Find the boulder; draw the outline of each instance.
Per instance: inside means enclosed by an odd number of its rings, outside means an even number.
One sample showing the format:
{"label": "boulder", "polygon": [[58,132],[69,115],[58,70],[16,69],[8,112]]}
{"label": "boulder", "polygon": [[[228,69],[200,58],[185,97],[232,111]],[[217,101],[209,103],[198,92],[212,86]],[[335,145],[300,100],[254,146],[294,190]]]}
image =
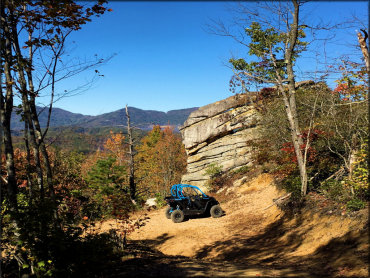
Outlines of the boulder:
{"label": "boulder", "polygon": [[199,186],[204,189],[205,183],[211,178],[204,173],[211,163],[221,166],[223,171],[228,171],[246,165],[252,165],[252,158],[251,147],[246,143],[257,138],[259,129],[258,120],[259,118],[258,113],[246,95],[235,95],[226,99],[201,107],[190,114],[188,119],[180,129],[182,136],[184,145],[188,156],[187,165],[187,172],[182,178],[182,183],[187,183]]}
{"label": "boulder", "polygon": [[150,208],[151,207],[157,207],[157,205],[156,198],[150,198],[146,200],[145,205],[146,206]]}

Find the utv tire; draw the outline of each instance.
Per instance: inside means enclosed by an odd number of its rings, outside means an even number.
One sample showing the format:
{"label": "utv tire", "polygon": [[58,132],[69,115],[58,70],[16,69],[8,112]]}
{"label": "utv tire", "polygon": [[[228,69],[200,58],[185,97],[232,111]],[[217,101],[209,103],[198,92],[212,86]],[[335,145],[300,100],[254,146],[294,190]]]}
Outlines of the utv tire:
{"label": "utv tire", "polygon": [[184,219],[184,213],[180,210],[174,210],[171,214],[171,218],[174,223],[179,223],[183,221]]}
{"label": "utv tire", "polygon": [[165,215],[167,219],[171,219],[171,212],[172,208],[170,207],[168,207],[165,212]]}
{"label": "utv tire", "polygon": [[222,216],[223,212],[220,206],[219,205],[215,205],[211,207],[210,212],[210,213],[213,218],[217,218]]}

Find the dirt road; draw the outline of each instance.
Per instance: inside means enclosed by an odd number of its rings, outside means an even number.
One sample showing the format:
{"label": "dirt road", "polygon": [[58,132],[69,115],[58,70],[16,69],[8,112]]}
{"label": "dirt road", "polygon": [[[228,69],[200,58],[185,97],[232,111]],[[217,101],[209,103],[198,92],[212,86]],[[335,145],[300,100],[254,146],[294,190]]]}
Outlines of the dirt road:
{"label": "dirt road", "polygon": [[[250,184],[239,188],[235,193],[240,196],[226,203],[220,204],[225,212],[223,217],[214,219],[210,217],[201,218],[191,218],[180,224],[174,223],[164,217],[164,209],[155,211],[150,214],[150,220],[147,225],[129,236],[131,239],[153,241],[153,246],[155,245],[157,249],[167,255],[176,255],[192,257],[199,257],[204,248],[217,242],[237,236],[242,236],[249,237],[260,233],[271,220],[277,216],[279,212],[275,207],[268,210],[262,209],[272,203],[272,199],[277,197],[279,194],[274,186],[269,186],[272,181],[270,177],[266,175],[256,180],[252,186]],[[222,250],[215,248],[202,257],[211,258],[216,258]],[[248,191],[252,194],[240,195]]]}
{"label": "dirt road", "polygon": [[279,192],[273,184],[272,176],[264,174],[251,181],[235,188],[229,195],[234,197],[229,200],[221,203],[226,215],[220,218],[192,218],[177,224],[166,218],[164,214],[165,208],[149,212],[149,218],[145,226],[129,235],[130,242],[156,251],[150,256],[134,255],[134,259],[127,261],[122,273],[128,274],[133,273],[149,276],[216,277],[224,276],[231,277],[282,277],[363,276],[368,277],[368,231],[364,226],[364,219],[366,212],[357,217],[318,214],[308,209],[295,216],[288,216],[275,206],[270,206],[275,198],[282,196],[285,192]]}

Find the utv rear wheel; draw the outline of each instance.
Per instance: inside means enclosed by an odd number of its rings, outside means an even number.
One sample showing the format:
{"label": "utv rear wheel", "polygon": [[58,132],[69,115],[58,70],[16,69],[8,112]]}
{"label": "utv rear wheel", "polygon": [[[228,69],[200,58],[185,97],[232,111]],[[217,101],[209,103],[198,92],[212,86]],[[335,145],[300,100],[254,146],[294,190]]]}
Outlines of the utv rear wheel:
{"label": "utv rear wheel", "polygon": [[213,218],[217,218],[222,216],[223,212],[220,206],[219,205],[215,205],[211,207],[210,212],[210,213]]}
{"label": "utv rear wheel", "polygon": [[174,223],[179,223],[183,221],[184,219],[184,213],[180,210],[174,210],[171,214],[171,218]]}
{"label": "utv rear wheel", "polygon": [[170,207],[168,207],[165,212],[165,215],[167,219],[171,219],[171,214],[173,209]]}

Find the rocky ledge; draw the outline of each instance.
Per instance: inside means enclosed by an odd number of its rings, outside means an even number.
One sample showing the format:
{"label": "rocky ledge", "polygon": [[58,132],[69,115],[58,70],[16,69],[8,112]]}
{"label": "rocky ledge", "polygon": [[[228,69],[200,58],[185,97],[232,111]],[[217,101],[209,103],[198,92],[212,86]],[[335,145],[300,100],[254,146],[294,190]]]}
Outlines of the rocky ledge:
{"label": "rocky ledge", "polygon": [[180,129],[188,157],[187,173],[182,178],[182,183],[187,183],[199,186],[203,188],[210,177],[205,174],[206,169],[212,164],[220,165],[223,171],[229,171],[245,165],[249,165],[252,163],[251,154],[251,148],[246,142],[258,138],[258,113],[250,102],[247,95],[238,94],[217,102],[201,107],[197,110],[191,113],[188,118]]}

